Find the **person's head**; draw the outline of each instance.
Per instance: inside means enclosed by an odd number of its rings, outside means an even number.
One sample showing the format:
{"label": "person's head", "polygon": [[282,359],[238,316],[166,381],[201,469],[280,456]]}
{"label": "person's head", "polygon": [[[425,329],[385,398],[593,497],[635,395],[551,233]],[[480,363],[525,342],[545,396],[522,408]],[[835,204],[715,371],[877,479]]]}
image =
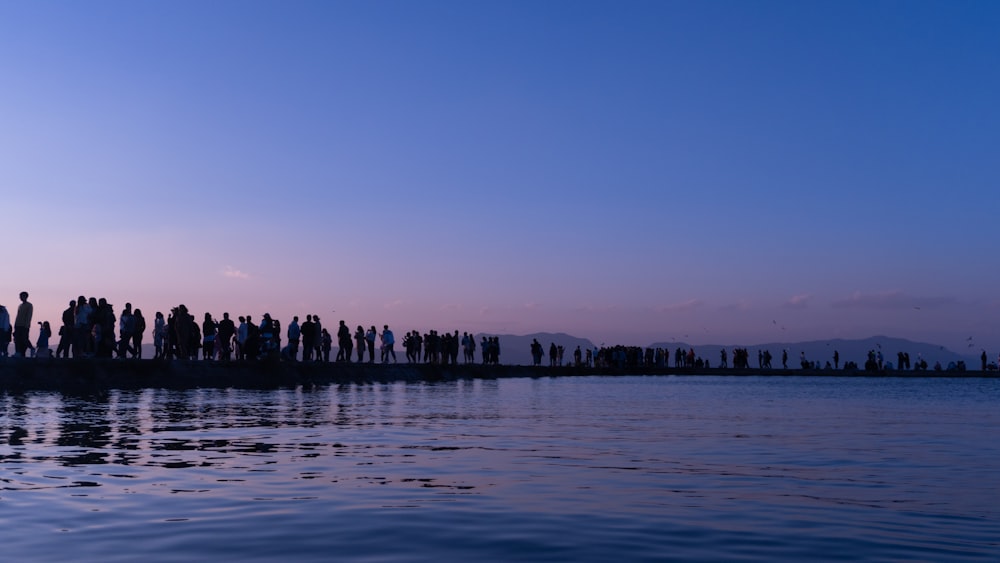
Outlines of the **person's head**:
{"label": "person's head", "polygon": [[229,318],[229,314],[228,312],[224,312],[223,317],[226,320],[230,319]]}
{"label": "person's head", "polygon": [[299,319],[298,316],[293,316],[293,322],[298,322]]}
{"label": "person's head", "polygon": [[142,317],[142,314],[141,309],[135,309],[133,315],[137,317]]}
{"label": "person's head", "polygon": [[24,291],[22,291],[19,296],[21,301],[26,301],[29,295],[28,292]]}

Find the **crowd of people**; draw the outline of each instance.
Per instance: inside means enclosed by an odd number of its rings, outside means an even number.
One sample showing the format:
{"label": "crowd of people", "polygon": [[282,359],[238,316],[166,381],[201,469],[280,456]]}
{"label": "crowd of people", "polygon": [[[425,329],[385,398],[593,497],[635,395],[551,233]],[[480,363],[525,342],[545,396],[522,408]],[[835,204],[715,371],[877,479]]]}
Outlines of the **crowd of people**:
{"label": "crowd of people", "polygon": [[[319,315],[309,314],[300,325],[298,316],[293,317],[283,334],[281,322],[266,312],[257,323],[251,315],[238,316],[234,321],[226,311],[219,319],[206,312],[200,323],[183,303],[166,313],[156,312],[149,328],[141,310],[127,302],[119,315],[105,298],[84,297],[72,300],[63,312],[55,352],[49,347],[53,335],[49,321],[39,322],[38,340],[33,345],[29,338],[33,312],[28,293],[23,291],[13,324],[6,306],[0,305],[0,357],[9,357],[9,343],[15,342],[15,357],[102,358],[142,359],[144,336],[150,328],[155,359],[215,360],[219,361],[276,359],[285,361],[330,362],[334,335],[323,326]],[[461,348],[464,364],[476,363],[477,342],[474,335],[432,331],[423,334],[416,330],[406,333],[402,341],[408,363],[458,364],[458,353]],[[336,333],[338,347],[334,362],[375,363],[376,350],[381,363],[396,363],[396,337],[386,324],[379,332],[373,324],[366,330],[361,324],[352,332],[344,320],[340,320]],[[479,347],[482,364],[497,365],[500,360],[499,338],[483,336]]]}
{"label": "crowd of people", "polygon": [[[165,314],[156,312],[152,322],[153,359],[195,359],[223,361],[273,359],[296,361],[330,362],[334,335],[322,325],[319,315],[311,314],[300,325],[298,316],[293,317],[283,334],[281,323],[266,312],[257,323],[251,315],[240,316],[234,321],[226,311],[219,320],[207,312],[199,323],[182,303]],[[9,345],[13,340],[16,357],[99,358],[142,358],[144,337],[149,327],[142,311],[127,302],[119,315],[105,298],[79,296],[63,311],[55,352],[49,347],[54,334],[48,321],[38,322],[38,337],[33,345],[29,337],[33,314],[28,292],[22,292],[13,322],[6,306],[0,304],[0,357],[9,357]],[[401,342],[407,363],[458,365],[461,351],[463,364],[475,364],[478,347],[481,364],[496,365],[500,362],[499,337],[483,336],[478,344],[474,334],[431,330],[425,333],[414,330],[405,334]],[[670,367],[679,368],[711,369],[709,361],[697,355],[693,348],[675,350],[618,345],[583,350],[577,345],[570,365],[602,368]],[[373,324],[366,329],[360,324],[353,332],[342,319],[336,331],[337,347],[335,362],[375,363],[376,350],[381,363],[397,363],[395,334],[386,324],[380,332]],[[898,352],[896,364],[885,362],[881,350],[870,350],[864,366],[865,371],[929,370],[927,361],[919,357],[913,365],[907,352]],[[834,350],[831,362],[822,363],[807,360],[804,353],[800,353],[799,364],[802,369],[840,369],[840,354]],[[733,369],[750,369],[750,355],[748,349],[736,347],[731,353]],[[548,346],[548,366],[565,366],[564,347],[553,342]],[[543,345],[535,338],[530,345],[533,365],[540,366],[546,354]],[[770,350],[757,350],[757,369],[771,369],[772,356]],[[932,369],[965,371],[965,363],[960,361],[945,367],[937,362]],[[981,354],[982,371],[996,370],[999,363],[989,363],[985,349]],[[729,352],[721,349],[718,367],[729,368]],[[782,350],[781,367],[788,370],[788,351]],[[855,362],[846,362],[843,369],[857,370]]]}
{"label": "crowd of people", "polygon": [[[662,348],[615,345],[583,350],[577,345],[571,362],[564,362],[564,347],[553,342],[548,348],[548,363],[550,367],[569,365],[579,367],[611,368],[615,369],[644,368],[712,369],[711,363],[697,354],[693,348],[684,349],[679,347],[673,351]],[[945,366],[938,361],[932,366],[924,359],[918,356],[917,362],[911,363],[909,353],[900,351],[897,355],[898,363],[885,362],[881,350],[870,350],[863,370],[871,372],[906,370],[923,371],[966,371],[966,364],[961,360],[950,362]],[[804,370],[841,370],[840,353],[835,349],[830,359],[824,362],[808,360],[804,352],[800,352],[798,367]],[[732,351],[732,369],[752,369],[748,348],[735,347]],[[530,346],[533,366],[541,366],[545,355],[545,347],[534,338]],[[772,362],[773,356],[769,350],[763,349],[757,351],[756,369],[773,369]],[[984,349],[980,357],[982,371],[997,371],[1000,364],[1000,357],[996,363],[990,362]],[[729,370],[729,352],[724,348],[719,351],[719,362],[715,367]],[[781,357],[782,369],[789,369],[788,350],[782,350]],[[843,364],[843,370],[856,371],[860,368],[856,362],[848,361]]]}

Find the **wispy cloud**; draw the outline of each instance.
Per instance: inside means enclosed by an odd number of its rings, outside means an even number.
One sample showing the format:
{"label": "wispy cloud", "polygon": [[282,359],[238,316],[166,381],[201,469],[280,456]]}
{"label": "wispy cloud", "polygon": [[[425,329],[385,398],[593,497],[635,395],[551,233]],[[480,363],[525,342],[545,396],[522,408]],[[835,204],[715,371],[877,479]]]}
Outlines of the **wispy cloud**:
{"label": "wispy cloud", "polygon": [[595,305],[590,304],[584,305],[574,308],[576,312],[591,313],[606,313],[614,311],[618,309],[618,305]]}
{"label": "wispy cloud", "polygon": [[812,294],[800,294],[792,297],[784,303],[783,307],[790,308],[799,309],[807,307],[809,302],[812,298]]}
{"label": "wispy cloud", "polygon": [[384,303],[383,306],[384,309],[389,310],[397,309],[405,303],[403,299],[396,299],[396,300]]}
{"label": "wispy cloud", "polygon": [[934,308],[950,305],[957,302],[953,297],[926,297],[909,295],[899,290],[893,290],[885,292],[866,294],[856,290],[852,295],[845,299],[833,302],[832,306],[836,308],[852,308],[884,310]]}
{"label": "wispy cloud", "polygon": [[224,277],[239,279],[249,279],[251,275],[238,269],[236,269],[231,266],[227,265],[223,272]]}
{"label": "wispy cloud", "polygon": [[691,311],[703,307],[704,303],[701,299],[690,299],[682,302],[666,305],[658,308],[657,311],[663,313],[675,313]]}
{"label": "wispy cloud", "polygon": [[721,306],[718,310],[728,312],[733,312],[746,311],[751,309],[750,303],[744,300],[740,300],[742,301]]}

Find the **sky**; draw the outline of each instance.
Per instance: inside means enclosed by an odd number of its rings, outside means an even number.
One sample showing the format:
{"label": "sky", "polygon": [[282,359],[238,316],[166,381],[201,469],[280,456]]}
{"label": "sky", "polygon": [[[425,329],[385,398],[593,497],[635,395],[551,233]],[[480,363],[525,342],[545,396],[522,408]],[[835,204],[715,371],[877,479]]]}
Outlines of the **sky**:
{"label": "sky", "polygon": [[408,330],[517,334],[564,332],[600,343],[752,344],[885,335],[966,348],[1000,351],[1000,19],[1000,2],[850,1],[362,1],[0,2],[0,219],[5,236],[0,272],[0,302],[14,312],[22,289],[30,293],[36,320],[57,323],[70,298],[106,297],[118,313],[128,301],[148,317],[184,302],[196,317],[269,313],[287,324],[293,315]]}

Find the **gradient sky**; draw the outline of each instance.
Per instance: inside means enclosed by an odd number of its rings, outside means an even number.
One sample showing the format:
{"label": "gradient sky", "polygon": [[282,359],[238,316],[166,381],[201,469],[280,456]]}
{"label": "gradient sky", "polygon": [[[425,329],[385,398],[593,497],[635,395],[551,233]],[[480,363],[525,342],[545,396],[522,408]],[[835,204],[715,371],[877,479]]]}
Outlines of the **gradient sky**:
{"label": "gradient sky", "polygon": [[148,315],[185,302],[194,314],[270,314],[284,321],[316,312],[328,327],[340,318],[352,325],[503,333],[566,332],[599,342],[647,345],[656,341],[731,344],[887,335],[941,343],[963,353],[970,342],[995,354],[1000,345],[1000,2],[968,2],[476,1],[240,2],[12,1],[0,3],[0,209],[4,236],[0,302],[14,311],[20,290],[30,291],[36,319],[57,322],[68,301],[79,295],[107,297],[118,312],[128,300]]}

